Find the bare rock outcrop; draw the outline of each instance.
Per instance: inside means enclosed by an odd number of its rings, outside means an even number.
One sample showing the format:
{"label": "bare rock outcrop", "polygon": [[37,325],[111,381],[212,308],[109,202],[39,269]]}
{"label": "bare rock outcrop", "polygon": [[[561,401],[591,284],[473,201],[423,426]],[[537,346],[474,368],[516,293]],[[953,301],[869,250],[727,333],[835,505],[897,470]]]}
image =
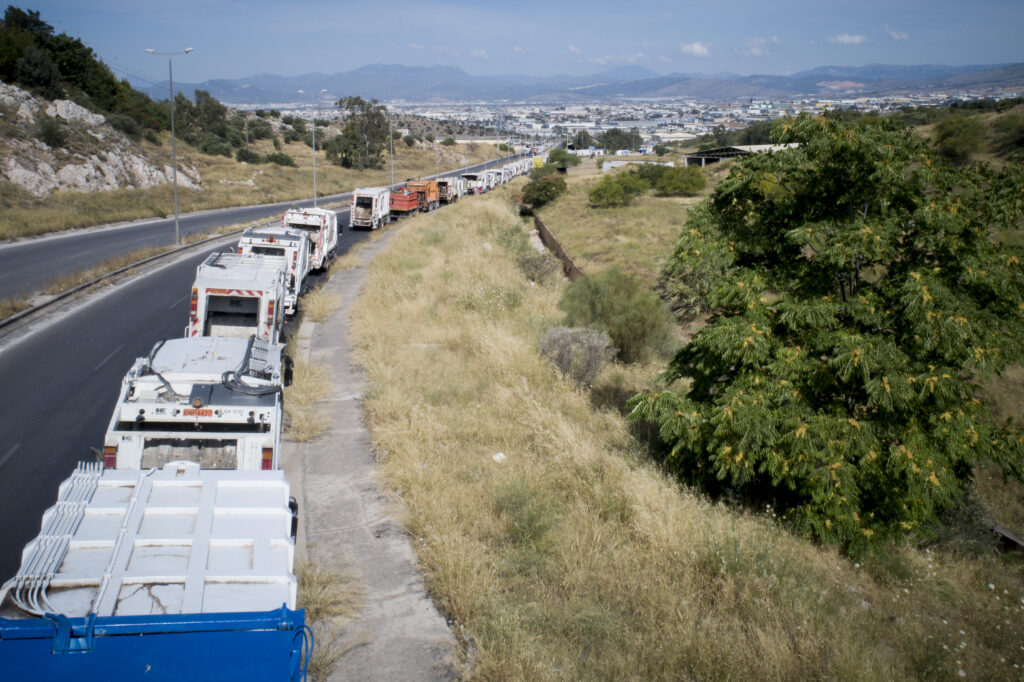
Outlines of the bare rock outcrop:
{"label": "bare rock outcrop", "polygon": [[[0,82],[0,115],[18,127],[19,135],[0,138],[0,180],[13,184],[37,197],[45,196],[56,190],[88,192],[130,188],[146,188],[171,183],[173,172],[171,166],[148,157],[140,146],[107,124],[105,118],[69,100],[44,101],[15,86]],[[63,149],[53,149],[35,137],[35,128],[42,116],[57,119],[69,130],[69,138],[77,140]],[[202,190],[202,178],[194,165],[178,161],[178,185],[184,189]]]}

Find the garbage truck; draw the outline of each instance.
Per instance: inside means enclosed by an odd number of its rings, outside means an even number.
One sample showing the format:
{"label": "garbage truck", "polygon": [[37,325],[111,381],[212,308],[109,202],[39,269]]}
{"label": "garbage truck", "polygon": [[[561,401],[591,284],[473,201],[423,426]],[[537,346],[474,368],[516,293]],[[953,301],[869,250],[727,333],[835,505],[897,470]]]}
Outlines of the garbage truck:
{"label": "garbage truck", "polygon": [[279,256],[285,258],[285,285],[284,308],[285,314],[291,316],[296,313],[300,296],[304,291],[307,276],[309,272],[309,242],[307,234],[303,231],[278,227],[247,228],[238,242],[238,253],[245,254],[271,256]]}

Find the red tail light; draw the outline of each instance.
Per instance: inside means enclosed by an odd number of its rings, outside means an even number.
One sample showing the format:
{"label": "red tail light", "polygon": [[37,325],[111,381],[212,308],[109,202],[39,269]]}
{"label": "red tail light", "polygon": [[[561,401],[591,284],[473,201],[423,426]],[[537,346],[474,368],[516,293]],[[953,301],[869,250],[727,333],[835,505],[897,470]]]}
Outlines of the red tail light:
{"label": "red tail light", "polygon": [[273,448],[265,447],[262,449],[261,470],[271,470],[273,467]]}
{"label": "red tail light", "polygon": [[103,463],[105,468],[110,469],[116,468],[117,446],[104,446],[103,455]]}
{"label": "red tail light", "polygon": [[267,307],[267,326],[273,326],[274,320],[275,303],[273,300],[269,300]]}
{"label": "red tail light", "polygon": [[196,288],[193,288],[192,290],[190,306],[190,319],[194,322],[197,318],[198,292]]}

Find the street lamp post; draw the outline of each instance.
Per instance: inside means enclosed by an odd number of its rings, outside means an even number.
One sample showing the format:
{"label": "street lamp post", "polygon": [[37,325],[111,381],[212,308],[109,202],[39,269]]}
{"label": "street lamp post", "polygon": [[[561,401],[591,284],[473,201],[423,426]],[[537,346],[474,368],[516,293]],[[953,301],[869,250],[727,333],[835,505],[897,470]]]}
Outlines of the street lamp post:
{"label": "street lamp post", "polygon": [[[316,119],[316,114],[318,111],[318,102],[316,99],[316,93],[311,93],[311,104],[313,105],[312,122],[313,164],[313,207],[317,208],[317,191],[316,168],[316,141],[315,137]],[[321,89],[319,94],[322,95],[326,93],[327,89]],[[305,94],[303,90],[299,89],[297,93]]]}
{"label": "street lamp post", "polygon": [[175,244],[181,244],[180,233],[176,159],[175,116],[174,87],[173,89],[173,69],[172,60],[174,55],[191,53],[195,48],[189,47],[181,51],[171,52],[158,52],[152,49],[146,49],[145,52],[153,55],[168,56],[171,112],[172,156],[172,167],[173,189],[175,224]]}
{"label": "street lamp post", "polygon": [[395,183],[394,172],[394,136],[392,130],[392,113],[389,109],[389,134],[390,154],[391,176],[391,186],[393,187]]}

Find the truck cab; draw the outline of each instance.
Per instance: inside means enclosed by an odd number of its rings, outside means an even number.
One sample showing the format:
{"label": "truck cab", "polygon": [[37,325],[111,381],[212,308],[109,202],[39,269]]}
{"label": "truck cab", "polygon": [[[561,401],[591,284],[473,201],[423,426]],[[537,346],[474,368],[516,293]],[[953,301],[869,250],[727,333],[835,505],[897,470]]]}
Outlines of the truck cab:
{"label": "truck cab", "polygon": [[287,228],[297,229],[307,232],[309,238],[310,258],[310,269],[314,271],[321,271],[335,258],[338,244],[339,229],[336,211],[320,208],[289,209],[282,218],[282,227]]}
{"label": "truck cab", "polygon": [[371,188],[358,188],[352,192],[352,203],[350,213],[350,228],[361,227],[373,229],[377,229],[382,225],[390,222],[390,198],[391,192],[388,187],[375,187]]}
{"label": "truck cab", "polygon": [[122,381],[121,390],[104,438],[103,458],[105,467],[123,469],[149,469],[180,460],[196,462],[204,469],[266,470],[279,468],[282,415],[282,389],[291,381],[291,360],[282,353],[284,347],[253,336],[248,338],[198,337],[157,342],[148,356],[137,359]]}
{"label": "truck cab", "polygon": [[284,310],[287,315],[294,315],[298,307],[298,300],[304,290],[306,277],[309,272],[309,240],[306,232],[278,227],[247,228],[240,239],[237,250],[241,254],[284,257],[286,264]]}
{"label": "truck cab", "polygon": [[192,288],[189,321],[185,333],[186,337],[212,336],[244,338],[254,335],[276,344],[280,340],[284,317],[286,257],[281,256],[229,253],[214,253],[197,268],[197,275]]}

